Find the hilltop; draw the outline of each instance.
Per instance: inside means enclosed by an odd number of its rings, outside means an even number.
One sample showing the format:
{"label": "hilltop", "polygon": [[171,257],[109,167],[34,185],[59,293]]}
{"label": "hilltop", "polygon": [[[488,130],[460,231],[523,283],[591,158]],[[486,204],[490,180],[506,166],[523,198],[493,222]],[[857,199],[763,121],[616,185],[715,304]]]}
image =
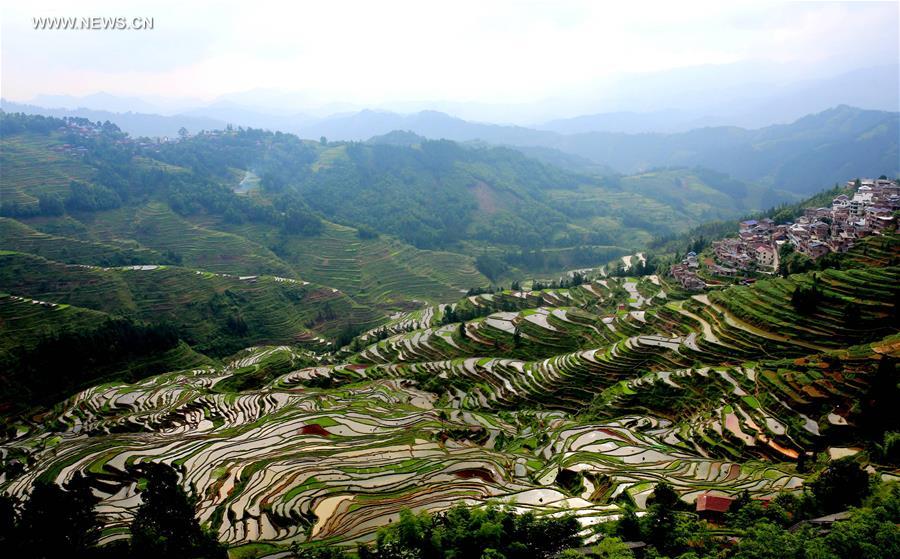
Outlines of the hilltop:
{"label": "hilltop", "polygon": [[[638,173],[661,167],[703,167],[758,186],[807,196],[839,177],[860,176],[872,169],[881,169],[891,177],[898,175],[898,131],[900,112],[866,109],[835,102],[804,111],[788,110],[791,116],[759,127],[747,126],[744,119],[724,120],[689,111],[659,111],[655,113],[620,113],[587,115],[534,127],[506,125],[467,120],[436,110],[423,110],[407,114],[369,109],[317,118],[302,114],[266,114],[229,103],[172,116],[82,109],[53,109],[2,101],[3,110],[58,117],[77,116],[93,120],[111,121],[134,136],[174,136],[182,125],[193,133],[241,125],[295,134],[303,138],[361,142],[402,129],[428,139],[511,147],[542,161],[575,171],[606,175]],[[897,67],[872,69],[863,81],[891,83],[887,76],[896,75]],[[750,110],[776,114],[785,108],[776,103]],[[853,93],[867,97],[867,90],[889,91],[889,87],[851,88]],[[807,99],[831,93],[809,89],[800,98]],[[826,88],[844,91],[846,85],[837,80],[828,83]],[[859,79],[861,75],[849,74],[840,79]],[[782,200],[769,199],[770,206]]]}

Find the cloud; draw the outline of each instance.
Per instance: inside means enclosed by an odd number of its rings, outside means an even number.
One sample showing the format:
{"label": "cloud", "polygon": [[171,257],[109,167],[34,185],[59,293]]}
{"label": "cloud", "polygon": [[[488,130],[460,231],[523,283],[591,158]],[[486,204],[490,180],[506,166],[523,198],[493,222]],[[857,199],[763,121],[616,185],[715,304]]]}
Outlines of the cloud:
{"label": "cloud", "polygon": [[[898,4],[676,2],[632,3],[576,1],[489,2],[464,0],[454,2],[384,1],[216,2],[80,2],[76,9],[71,2],[40,2],[5,8],[2,21],[3,95],[24,100],[38,93],[85,94],[101,90],[122,94],[212,98],[230,92],[262,88],[303,92],[318,99],[367,103],[420,99],[493,102],[521,102],[587,91],[615,75],[760,59],[812,65],[835,59],[862,66],[897,61]],[[30,18],[45,15],[154,17],[153,31],[34,31]]]}

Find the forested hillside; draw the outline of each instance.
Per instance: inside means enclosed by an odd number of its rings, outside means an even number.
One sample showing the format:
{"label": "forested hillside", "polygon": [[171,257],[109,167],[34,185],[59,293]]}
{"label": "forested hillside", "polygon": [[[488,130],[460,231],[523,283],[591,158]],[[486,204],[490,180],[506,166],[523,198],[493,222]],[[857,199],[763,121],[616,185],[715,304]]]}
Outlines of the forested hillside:
{"label": "forested hillside", "polygon": [[[451,301],[467,290],[530,273],[551,274],[567,269],[595,267],[644,246],[653,238],[682,233],[704,220],[731,218],[784,195],[703,168],[676,168],[600,179],[538,162],[510,149],[436,141],[399,133],[367,142],[307,142],[287,134],[231,129],[165,143],[130,138],[108,123],[4,114],[0,120],[2,177],[0,244],[5,264],[0,277],[0,291],[14,296],[130,320],[140,327],[166,323],[179,341],[200,355],[215,359],[257,343],[300,343],[317,350],[385,320],[390,313],[430,303]],[[26,321],[10,331],[4,359],[22,363],[33,346],[61,334]],[[125,358],[105,364],[101,369],[114,372]]]}
{"label": "forested hillside", "polygon": [[[583,160],[614,172],[629,174],[670,166],[705,167],[746,182],[782,189],[796,194],[807,195],[834,181],[835,176],[859,176],[876,167],[892,177],[900,171],[898,145],[900,113],[862,109],[841,105],[788,123],[751,129],[729,126],[704,127],[700,123],[692,130],[676,133],[626,133],[587,131],[566,134],[522,127],[485,124],[469,122],[441,113],[426,111],[409,115],[367,111],[330,118],[301,131],[302,136],[361,140],[396,129],[407,130],[431,139],[444,138],[457,141],[478,141],[517,147],[537,157],[575,168],[585,168]],[[561,157],[559,153],[576,159]]]}
{"label": "forested hillside", "polygon": [[[29,486],[46,482],[66,485],[60,499],[76,491],[66,472],[80,471],[100,503],[94,541],[122,554],[142,536],[148,512],[134,503],[153,498],[151,464],[173,464],[172,483],[191,488],[198,521],[236,556],[276,557],[285,552],[332,559],[356,550],[360,557],[389,557],[445,548],[482,551],[492,544],[518,557],[538,558],[586,543],[630,557],[613,536],[647,545],[647,554],[703,552],[705,557],[754,557],[753,550],[770,550],[773,537],[785,543],[793,559],[815,540],[819,550],[866,549],[870,539],[897,544],[895,476],[900,418],[895,407],[900,344],[896,328],[900,246],[896,233],[869,238],[826,269],[696,294],[685,293],[666,275],[572,278],[561,284],[479,293],[402,314],[358,336],[343,348],[317,356],[287,345],[249,348],[220,363],[182,359],[165,374],[110,382],[75,393],[36,422],[21,416],[9,419],[1,484],[14,499],[26,500]],[[79,344],[102,343],[113,330],[169,348],[175,340],[164,330],[137,332],[133,326],[112,324]],[[834,537],[788,528],[826,514],[839,514]],[[797,311],[792,293],[811,288],[819,293],[813,306]],[[712,496],[730,505],[729,514],[708,516],[700,504]],[[37,345],[36,351],[66,351],[77,365],[78,347],[58,341]],[[468,536],[453,536],[462,526],[488,526]],[[45,312],[65,312],[23,301],[11,300]],[[488,508],[448,508],[461,500]],[[538,538],[530,549],[513,544]]]}

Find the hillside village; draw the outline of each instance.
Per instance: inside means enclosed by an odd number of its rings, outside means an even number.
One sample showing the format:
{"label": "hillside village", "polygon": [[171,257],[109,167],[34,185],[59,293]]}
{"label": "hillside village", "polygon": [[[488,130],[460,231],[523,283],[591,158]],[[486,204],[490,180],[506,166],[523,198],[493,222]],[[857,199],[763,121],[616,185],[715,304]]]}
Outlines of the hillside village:
{"label": "hillside village", "polygon": [[[83,140],[95,139],[107,132],[116,135],[115,144],[120,145],[134,146],[152,151],[157,152],[162,144],[174,144],[195,136],[222,136],[234,134],[234,129],[229,125],[225,130],[203,130],[193,135],[183,128],[178,136],[163,136],[152,138],[131,136],[122,132],[119,127],[109,121],[101,122],[78,117],[66,117],[61,120],[65,123],[55,131]],[[81,157],[85,155],[90,151],[87,147],[68,143],[64,143],[51,148],[54,152]]]}
{"label": "hillside village", "polygon": [[[771,218],[753,219],[740,222],[738,235],[717,241],[712,244],[712,258],[704,263],[710,275],[726,278],[744,276],[749,272],[775,273],[779,267],[779,256],[782,246],[789,243],[796,252],[815,260],[828,254],[846,252],[858,240],[868,236],[881,234],[896,223],[895,213],[900,209],[900,182],[881,178],[851,180],[846,185],[848,189],[855,189],[852,195],[840,194],[833,199],[830,207],[806,208],[794,223],[777,224]],[[670,267],[670,274],[686,289],[695,290],[706,287],[706,283],[698,274],[701,264],[700,257],[694,252],[688,252],[681,262]]]}

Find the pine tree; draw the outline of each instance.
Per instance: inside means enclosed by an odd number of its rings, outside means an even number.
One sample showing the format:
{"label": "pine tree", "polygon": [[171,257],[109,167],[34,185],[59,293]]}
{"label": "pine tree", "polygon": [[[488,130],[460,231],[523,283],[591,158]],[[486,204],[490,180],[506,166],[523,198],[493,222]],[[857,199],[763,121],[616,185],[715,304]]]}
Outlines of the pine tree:
{"label": "pine tree", "polygon": [[176,472],[169,465],[149,463],[140,466],[137,472],[147,479],[146,488],[141,492],[142,504],[138,509],[131,527],[132,537],[131,547],[133,557],[147,559],[161,557],[176,559],[198,559],[225,558],[225,551],[212,534],[203,530],[195,516],[196,499],[183,490],[179,484]]}
{"label": "pine tree", "polygon": [[40,482],[36,483],[28,500],[25,504],[16,530],[19,550],[36,559],[75,558],[88,557],[96,544],[100,533],[100,524],[94,509],[99,499],[92,494],[87,478],[77,471],[64,489],[55,484]]}

